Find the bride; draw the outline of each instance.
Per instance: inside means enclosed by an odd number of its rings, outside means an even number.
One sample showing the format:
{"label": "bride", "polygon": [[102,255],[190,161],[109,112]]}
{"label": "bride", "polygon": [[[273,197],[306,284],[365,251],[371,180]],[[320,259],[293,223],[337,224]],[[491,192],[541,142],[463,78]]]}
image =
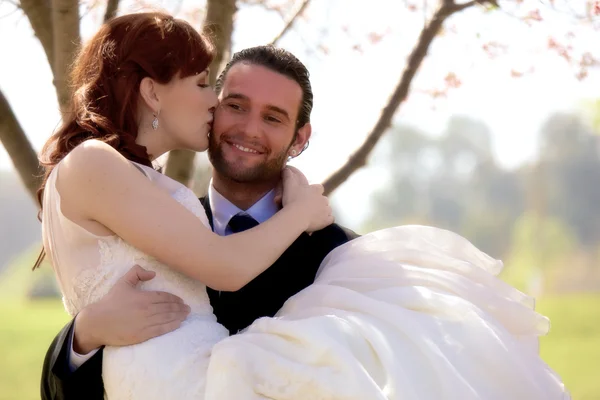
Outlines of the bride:
{"label": "bride", "polygon": [[[334,221],[321,186],[308,185],[302,175],[291,169],[283,170],[283,209],[267,221],[243,233],[222,237],[212,233],[204,210],[191,190],[152,169],[150,161],[175,148],[206,151],[216,98],[206,81],[212,54],[204,39],[187,24],[162,13],[139,13],[112,19],[85,45],[73,67],[73,111],[43,149],[46,173],[40,195],[44,247],[51,259],[68,310],[71,315],[104,296],[133,263],[157,273],[143,289],[168,291],[184,299],[192,311],[179,329],[137,345],[104,348],[102,375],[107,399],[561,399],[569,397],[559,379],[537,355],[537,337],[548,330],[547,320],[533,311],[531,299],[495,278],[502,265],[473,247],[468,241],[448,231],[418,226],[398,227],[371,233],[337,248],[324,260],[315,283],[289,300],[275,318],[261,318],[239,335],[229,336],[213,315],[205,286],[224,291],[238,290],[271,265],[302,232],[318,230]],[[151,54],[163,57],[157,64]]]}

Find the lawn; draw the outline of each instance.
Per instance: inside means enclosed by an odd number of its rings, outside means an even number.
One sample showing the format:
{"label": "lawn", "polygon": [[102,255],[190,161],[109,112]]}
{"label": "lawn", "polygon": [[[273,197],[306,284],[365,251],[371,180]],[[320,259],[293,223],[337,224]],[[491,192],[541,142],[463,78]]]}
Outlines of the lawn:
{"label": "lawn", "polygon": [[32,302],[20,301],[10,301],[3,298],[0,302],[0,352],[3,360],[0,364],[0,400],[31,400],[40,398],[39,382],[41,374],[41,368],[46,351],[54,336],[69,319],[60,301],[38,301]]}
{"label": "lawn", "polygon": [[545,299],[538,304],[538,311],[551,319],[550,335],[541,339],[541,356],[561,377],[571,392],[573,400],[600,400],[600,295],[594,295],[583,295]]}
{"label": "lawn", "polygon": [[[578,295],[544,299],[538,303],[538,310],[551,318],[552,326],[550,335],[542,339],[542,356],[561,376],[570,390],[574,400],[600,400],[600,295]],[[58,301],[38,301],[32,302],[12,301],[5,298],[0,300],[0,352],[4,361],[0,365],[0,400],[28,400],[39,399],[39,381],[41,368],[46,349],[54,336],[69,318]]]}

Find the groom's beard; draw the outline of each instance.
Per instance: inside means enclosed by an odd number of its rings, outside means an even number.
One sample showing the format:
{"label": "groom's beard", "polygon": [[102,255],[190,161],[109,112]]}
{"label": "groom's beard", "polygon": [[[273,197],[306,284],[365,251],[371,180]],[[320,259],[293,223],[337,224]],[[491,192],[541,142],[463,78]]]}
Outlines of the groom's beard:
{"label": "groom's beard", "polygon": [[235,139],[234,135],[221,134],[219,142],[212,133],[209,137],[209,146],[208,153],[211,164],[220,175],[239,183],[264,182],[280,179],[282,169],[285,167],[287,160],[289,147],[274,156],[270,153],[266,153],[267,159],[251,167],[227,161],[223,154],[223,143],[228,139]]}

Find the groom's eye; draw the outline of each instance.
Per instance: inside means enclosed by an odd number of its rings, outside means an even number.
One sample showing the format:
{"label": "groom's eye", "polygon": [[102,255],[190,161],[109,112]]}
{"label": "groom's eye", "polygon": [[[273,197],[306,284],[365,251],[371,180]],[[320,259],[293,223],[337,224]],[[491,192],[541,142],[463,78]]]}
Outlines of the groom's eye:
{"label": "groom's eye", "polygon": [[278,119],[272,116],[266,116],[265,119],[269,122],[277,123],[281,123],[281,120]]}
{"label": "groom's eye", "polygon": [[237,111],[242,110],[241,106],[240,106],[237,104],[233,103],[229,103],[228,106],[229,107]]}

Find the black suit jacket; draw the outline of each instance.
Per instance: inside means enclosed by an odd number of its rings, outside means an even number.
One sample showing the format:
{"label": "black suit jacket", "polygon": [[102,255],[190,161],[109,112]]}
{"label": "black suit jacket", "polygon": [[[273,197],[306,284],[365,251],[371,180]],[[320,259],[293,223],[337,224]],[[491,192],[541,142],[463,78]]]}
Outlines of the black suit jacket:
{"label": "black suit jacket", "polygon": [[[217,319],[233,334],[246,327],[259,317],[274,316],[287,299],[311,284],[322,261],[331,250],[358,236],[352,231],[334,224],[310,235],[303,233],[272,266],[240,290],[236,292],[219,292],[208,288],[208,293]],[[48,350],[43,365],[41,385],[41,400],[104,400],[104,388],[102,380],[102,349],[72,374],[69,369],[68,358],[70,351],[69,340],[74,324],[72,319],[55,338]],[[212,213],[207,196],[200,199],[206,211],[212,227]]]}

